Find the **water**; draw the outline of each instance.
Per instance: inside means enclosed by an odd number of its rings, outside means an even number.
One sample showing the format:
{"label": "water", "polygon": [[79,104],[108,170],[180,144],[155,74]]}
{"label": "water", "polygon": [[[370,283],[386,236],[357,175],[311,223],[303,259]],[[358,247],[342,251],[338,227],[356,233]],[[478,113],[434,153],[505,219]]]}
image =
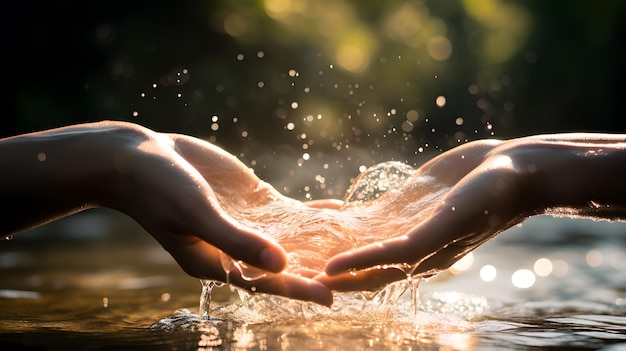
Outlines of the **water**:
{"label": "water", "polygon": [[[448,188],[438,184],[432,177],[419,175],[412,167],[400,162],[385,162],[369,168],[358,176],[348,190],[344,198],[344,204],[340,210],[311,208],[298,201],[283,197],[268,184],[262,183],[264,198],[252,194],[253,201],[248,200],[244,194],[234,193],[227,187],[215,191],[222,205],[231,216],[247,226],[254,228],[278,241],[288,251],[288,272],[294,272],[301,269],[323,271],[325,264],[329,258],[339,253],[388,238],[404,234],[431,211]],[[226,271],[238,270],[251,280],[259,273],[245,267],[243,263],[223,259]]]}
{"label": "water", "polygon": [[[477,249],[463,267],[459,266],[429,279],[398,282],[375,294],[370,292],[337,295],[335,305],[330,309],[315,305],[247,292],[206,282],[199,307],[199,293],[203,287],[197,280],[185,275],[171,258],[144,233],[126,218],[107,212],[90,211],[54,224],[39,232],[22,235],[0,245],[0,343],[8,349],[65,349],[77,347],[95,349],[207,350],[565,350],[621,350],[626,346],[626,224],[577,219],[537,217],[509,230]],[[363,225],[375,225],[366,221],[383,213],[397,215],[399,228],[404,225],[401,218],[409,200],[401,189],[409,186],[407,179],[417,180],[414,191],[429,188],[411,211],[425,214],[444,189],[401,164],[387,163],[360,177],[347,194],[348,203],[340,212],[308,209],[295,202],[286,207],[285,199],[268,190],[258,201],[246,201],[255,208],[233,204],[229,211],[241,218],[268,210],[272,214],[263,225],[268,233],[280,233],[295,210],[306,210],[303,224],[289,226],[294,235],[276,238],[295,249],[300,235],[332,241],[332,245],[316,248],[317,258],[305,250],[291,257],[289,269],[305,268],[320,269],[320,258],[334,254],[334,244],[341,250],[375,239],[358,229]],[[529,288],[519,288],[511,279],[519,269],[529,270],[535,279]],[[481,275],[482,268],[489,265],[497,272],[493,278]],[[237,264],[225,256],[224,265]],[[353,225],[347,229],[337,225],[345,222]],[[100,236],[80,242],[85,235]],[[551,267],[546,275],[545,262]]]}

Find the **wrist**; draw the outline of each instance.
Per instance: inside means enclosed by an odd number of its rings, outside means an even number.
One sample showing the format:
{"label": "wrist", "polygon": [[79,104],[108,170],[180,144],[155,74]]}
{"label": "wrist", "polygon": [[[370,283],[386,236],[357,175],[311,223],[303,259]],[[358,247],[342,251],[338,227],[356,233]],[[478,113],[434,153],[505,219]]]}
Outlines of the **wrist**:
{"label": "wrist", "polygon": [[133,166],[136,161],[135,156],[141,144],[154,138],[150,130],[135,124],[124,122],[111,122],[107,121],[94,124],[90,133],[83,135],[87,142],[92,142],[88,163],[91,174],[84,175],[86,182],[83,186],[89,195],[89,202],[91,206],[108,207],[120,211],[126,199],[124,184],[126,180],[131,174]]}

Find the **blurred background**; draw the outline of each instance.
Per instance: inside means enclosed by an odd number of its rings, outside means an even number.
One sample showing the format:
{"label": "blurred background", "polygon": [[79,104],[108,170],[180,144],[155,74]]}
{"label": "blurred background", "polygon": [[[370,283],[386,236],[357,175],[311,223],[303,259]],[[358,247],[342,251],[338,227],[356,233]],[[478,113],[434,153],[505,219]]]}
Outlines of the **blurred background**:
{"label": "blurred background", "polygon": [[394,158],[417,165],[430,157],[422,154],[444,151],[467,141],[489,137],[506,138],[538,133],[577,131],[626,132],[626,121],[622,115],[626,54],[626,1],[612,0],[599,2],[562,0],[558,1],[455,0],[370,2],[338,0],[172,1],[67,1],[15,3],[16,9],[3,12],[3,88],[0,136],[5,136],[81,122],[108,119],[132,121],[160,131],[187,133],[214,142],[237,156],[287,195],[298,198],[341,197],[352,178],[365,167]]}
{"label": "blurred background", "polygon": [[[184,133],[211,141],[235,155],[284,194],[298,199],[341,198],[356,175],[368,167],[390,159],[417,166],[442,152],[469,141],[486,138],[512,138],[531,134],[580,131],[626,133],[623,108],[626,74],[626,1],[540,0],[512,1],[505,0],[359,1],[338,0],[90,1],[61,0],[14,2],[2,12],[2,93],[0,97],[0,137],[78,123],[108,119],[132,121],[159,131]],[[40,344],[45,345],[116,343],[144,342],[145,334],[136,334],[136,326],[147,326],[178,308],[197,306],[200,286],[197,279],[185,275],[167,253],[131,219],[111,210],[95,209],[50,224],[0,244],[0,338],[4,345]],[[528,330],[545,324],[542,318],[560,313],[603,314],[625,313],[625,224],[537,217],[486,244],[459,267],[444,274],[433,290],[448,289],[480,294],[495,302],[518,297],[530,303],[494,314],[517,321],[520,315],[538,319]],[[506,348],[525,337],[535,347],[538,339],[523,329],[509,338],[496,328],[485,333]],[[562,339],[556,338],[549,320],[544,340],[569,345],[572,327],[564,323]],[[613,341],[615,325],[625,321],[610,319],[607,338]],[[103,332],[109,341],[95,340],[83,332]],[[592,347],[598,346],[594,338],[582,336]],[[132,334],[120,337],[120,328]],[[419,287],[428,294],[429,283]],[[23,331],[40,331],[35,337]],[[513,278],[523,272],[521,283]]]}

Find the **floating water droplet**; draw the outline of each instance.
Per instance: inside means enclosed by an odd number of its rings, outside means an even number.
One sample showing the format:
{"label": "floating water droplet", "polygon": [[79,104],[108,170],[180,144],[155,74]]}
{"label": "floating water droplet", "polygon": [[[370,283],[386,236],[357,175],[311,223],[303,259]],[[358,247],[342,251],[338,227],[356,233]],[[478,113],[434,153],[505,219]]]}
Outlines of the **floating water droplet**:
{"label": "floating water droplet", "polygon": [[438,96],[436,99],[436,105],[441,108],[445,106],[447,101],[446,97],[444,96]]}

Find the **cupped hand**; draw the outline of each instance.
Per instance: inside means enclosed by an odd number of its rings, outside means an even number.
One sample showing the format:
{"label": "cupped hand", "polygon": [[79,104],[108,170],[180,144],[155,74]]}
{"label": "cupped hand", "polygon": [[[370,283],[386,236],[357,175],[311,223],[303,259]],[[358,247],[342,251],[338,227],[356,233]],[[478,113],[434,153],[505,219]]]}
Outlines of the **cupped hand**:
{"label": "cupped hand", "polygon": [[[223,207],[236,202],[240,208],[261,206],[272,201],[295,201],[281,196],[274,188],[258,179],[251,170],[236,158],[214,145],[189,136],[158,133],[136,124],[124,122],[106,121],[74,125],[0,139],[0,168],[12,171],[0,173],[0,208],[5,217],[0,223],[0,240],[4,238],[93,207],[108,207],[126,214],[143,226],[173,257],[185,272],[195,277],[229,282],[243,288],[328,305],[333,302],[331,291],[319,282],[283,271],[287,264],[286,252],[277,242],[233,219]],[[256,272],[253,280],[243,277],[240,271],[229,269],[233,262]]]}
{"label": "cupped hand", "polygon": [[438,202],[407,234],[371,244],[337,255],[329,260],[324,274],[319,274],[314,278],[334,290],[343,291],[376,290],[394,281],[406,279],[407,275],[428,276],[449,267],[459,259],[492,237],[533,214],[537,206],[528,191],[528,174],[533,171],[532,153],[518,151],[520,143],[515,147],[500,141],[485,140],[469,143],[451,150],[431,160],[418,169],[412,181],[424,176],[432,177],[435,181],[419,185],[424,193],[430,193],[429,186],[447,189]]}
{"label": "cupped hand", "polygon": [[[228,282],[246,289],[329,305],[333,300],[329,290],[319,282],[299,276],[280,272],[286,267],[286,254],[280,245],[232,219],[220,204],[219,197],[236,201],[244,201],[251,206],[269,201],[280,195],[269,185],[259,180],[253,172],[235,157],[214,145],[186,135],[162,134],[133,125],[123,127],[121,132],[112,133],[112,138],[123,141],[115,148],[113,186],[108,195],[104,195],[103,204],[126,213],[143,226],[173,257],[185,272],[195,277]],[[254,280],[245,279],[237,270],[225,271],[223,263],[224,253],[236,260],[240,260],[256,268],[261,273]]]}

